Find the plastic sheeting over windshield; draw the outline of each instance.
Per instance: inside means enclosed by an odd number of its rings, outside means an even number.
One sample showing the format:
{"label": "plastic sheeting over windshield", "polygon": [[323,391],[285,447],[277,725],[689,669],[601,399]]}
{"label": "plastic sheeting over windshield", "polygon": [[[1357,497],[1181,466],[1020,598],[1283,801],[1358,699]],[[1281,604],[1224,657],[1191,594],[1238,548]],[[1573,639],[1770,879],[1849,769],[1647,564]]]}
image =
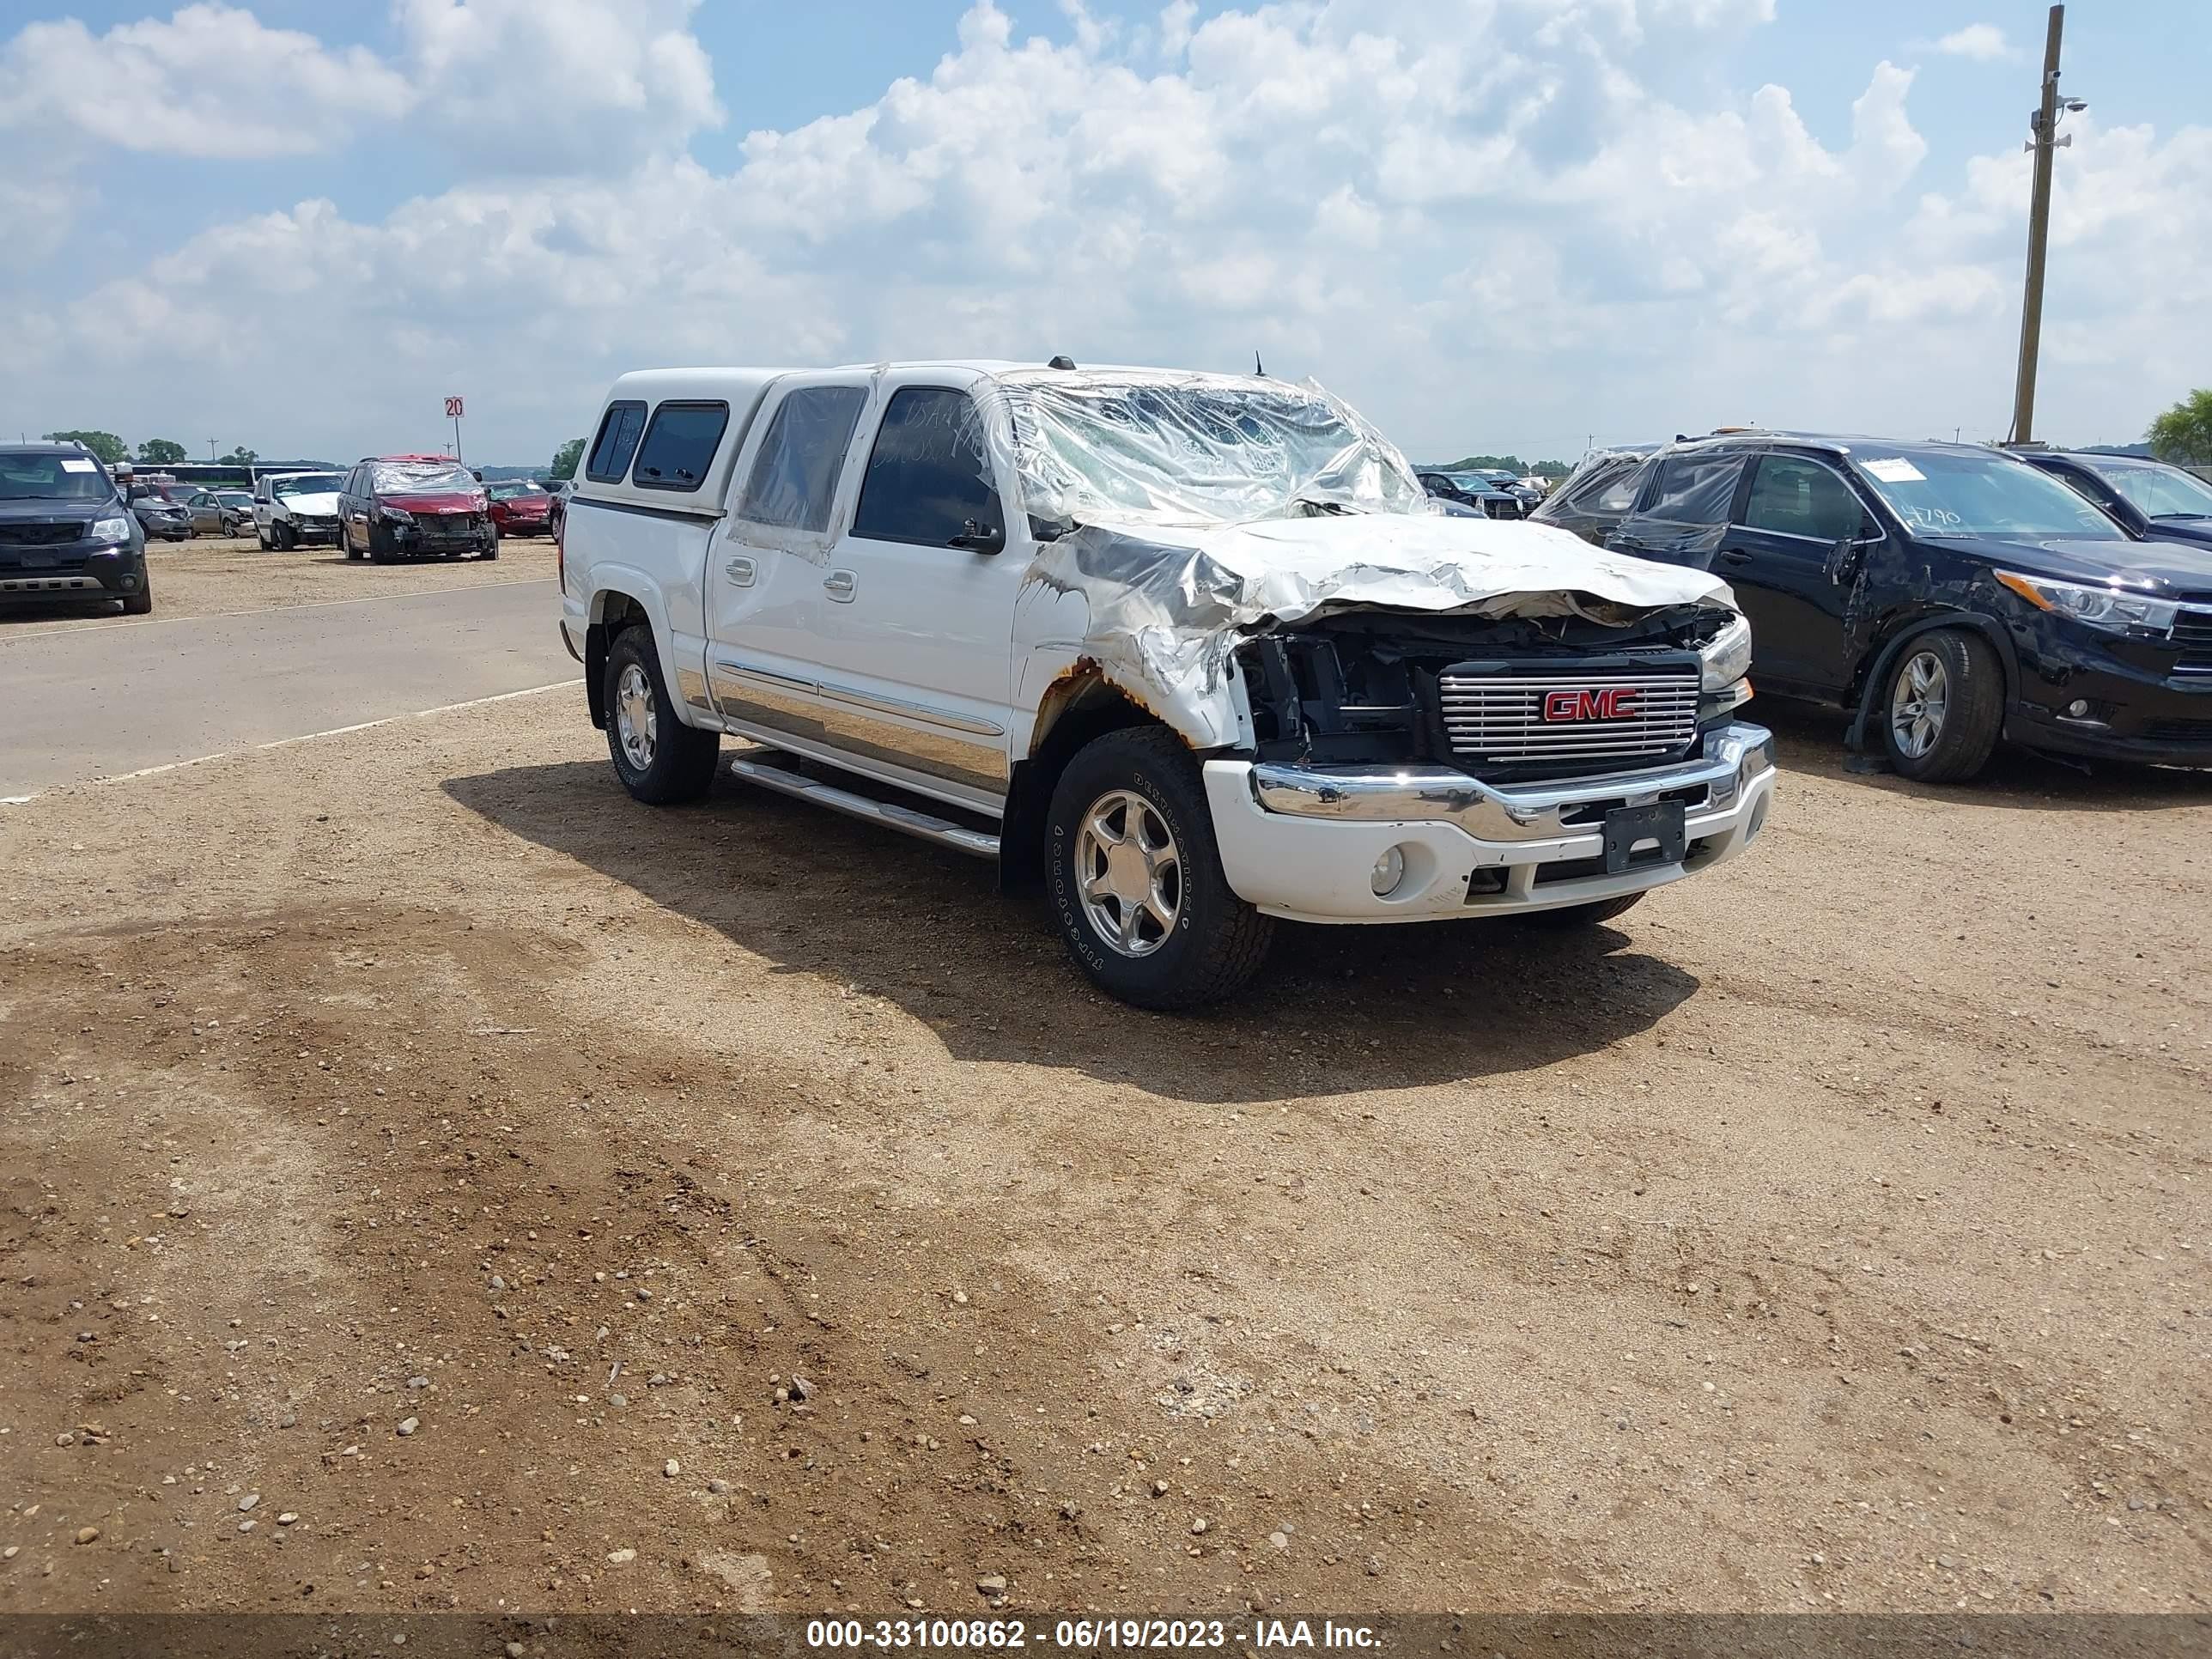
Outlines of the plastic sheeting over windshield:
{"label": "plastic sheeting over windshield", "polygon": [[1065,529],[1084,524],[1193,527],[1336,513],[1425,514],[1425,495],[1401,452],[1346,405],[1314,383],[1279,383],[1248,377],[1152,371],[1043,370],[1000,377],[1011,407],[1015,465],[1030,514],[1042,525]]}
{"label": "plastic sheeting over windshield", "polygon": [[[421,462],[379,462],[373,465],[373,487],[380,492],[397,492],[439,490],[474,491],[482,487],[466,469],[453,462],[428,461]],[[307,486],[314,493],[331,493],[338,490],[339,480],[333,475]],[[271,485],[277,494],[286,493],[280,486]]]}

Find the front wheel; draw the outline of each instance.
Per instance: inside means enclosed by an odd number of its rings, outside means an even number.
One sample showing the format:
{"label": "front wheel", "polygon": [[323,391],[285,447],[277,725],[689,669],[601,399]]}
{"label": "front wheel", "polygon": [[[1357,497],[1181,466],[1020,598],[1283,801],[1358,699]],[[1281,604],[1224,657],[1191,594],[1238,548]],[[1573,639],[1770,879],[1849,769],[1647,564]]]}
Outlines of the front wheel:
{"label": "front wheel", "polygon": [[1919,635],[1905,645],[1883,690],[1881,707],[1886,747],[1893,766],[1900,775],[1922,782],[1955,782],[1972,778],[1986,765],[2001,734],[2004,702],[2003,671],[1993,648],[1980,635],[1945,628]]}
{"label": "front wheel", "polygon": [[123,614],[129,616],[143,616],[150,614],[154,609],[148,573],[142,570],[139,586],[137,592],[122,597],[121,601]]}
{"label": "front wheel", "polygon": [[1131,727],[1107,733],[1076,753],[1056,785],[1048,816],[1049,892],[1063,936],[1086,975],[1109,994],[1138,1006],[1164,1010],[1192,1008],[1229,997],[1244,986],[1261,965],[1272,940],[1273,922],[1237,896],[1225,878],[1197,763],[1180,738],[1158,727]]}
{"label": "front wheel", "polygon": [[609,649],[605,671],[605,702],[609,752],[617,776],[633,798],[650,805],[669,805],[703,799],[711,787],[718,759],[719,735],[685,726],[678,718],[664,682],[650,629],[636,624],[620,632]]}
{"label": "front wheel", "polygon": [[489,544],[483,549],[480,555],[481,559],[488,561],[495,560],[499,557],[501,536],[495,526]]}
{"label": "front wheel", "polygon": [[275,537],[277,550],[292,551],[298,546],[296,532],[289,522],[280,520],[275,527]]}

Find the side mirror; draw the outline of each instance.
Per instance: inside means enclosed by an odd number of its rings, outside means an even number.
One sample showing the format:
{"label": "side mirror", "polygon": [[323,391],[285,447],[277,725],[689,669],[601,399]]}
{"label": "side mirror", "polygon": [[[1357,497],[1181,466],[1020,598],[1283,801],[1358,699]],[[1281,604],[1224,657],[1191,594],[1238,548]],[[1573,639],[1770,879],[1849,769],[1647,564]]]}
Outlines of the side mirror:
{"label": "side mirror", "polygon": [[962,532],[950,539],[948,545],[986,555],[994,555],[1002,550],[1006,542],[1004,532],[996,526],[985,526],[971,519],[964,521]]}

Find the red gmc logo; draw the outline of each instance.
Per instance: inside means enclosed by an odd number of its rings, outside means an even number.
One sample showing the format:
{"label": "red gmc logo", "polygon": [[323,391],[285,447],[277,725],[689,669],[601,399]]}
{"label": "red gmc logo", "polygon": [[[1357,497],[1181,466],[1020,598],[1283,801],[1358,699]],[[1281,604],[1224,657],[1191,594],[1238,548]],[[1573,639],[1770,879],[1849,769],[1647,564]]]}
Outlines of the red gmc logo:
{"label": "red gmc logo", "polygon": [[1547,721],[1578,721],[1620,720],[1633,717],[1640,713],[1641,690],[1615,687],[1551,691],[1544,696],[1543,716]]}

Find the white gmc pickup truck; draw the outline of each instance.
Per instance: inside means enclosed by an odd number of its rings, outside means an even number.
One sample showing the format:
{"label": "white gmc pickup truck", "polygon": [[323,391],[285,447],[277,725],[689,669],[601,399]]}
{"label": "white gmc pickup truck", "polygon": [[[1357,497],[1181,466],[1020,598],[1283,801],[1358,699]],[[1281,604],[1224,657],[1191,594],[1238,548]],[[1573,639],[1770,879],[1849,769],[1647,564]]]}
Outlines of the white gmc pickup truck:
{"label": "white gmc pickup truck", "polygon": [[1342,924],[1525,915],[1572,926],[1617,917],[1650,888],[1718,866],[1760,832],[1776,784],[1770,735],[1733,717],[1748,694],[1749,631],[1726,586],[1705,572],[1614,556],[1543,525],[1443,514],[1395,448],[1322,389],[1268,379],[1075,366],[939,362],[811,371],[689,368],[624,374],[606,400],[562,530],[562,628],[622,785],[648,804],[697,800],[710,788],[723,733],[752,745],[729,769],[743,780],[999,862],[1006,878],[1040,878],[1081,968],[1108,993],[1146,1007],[1185,1007],[1231,994],[1260,965],[1276,919]]}

